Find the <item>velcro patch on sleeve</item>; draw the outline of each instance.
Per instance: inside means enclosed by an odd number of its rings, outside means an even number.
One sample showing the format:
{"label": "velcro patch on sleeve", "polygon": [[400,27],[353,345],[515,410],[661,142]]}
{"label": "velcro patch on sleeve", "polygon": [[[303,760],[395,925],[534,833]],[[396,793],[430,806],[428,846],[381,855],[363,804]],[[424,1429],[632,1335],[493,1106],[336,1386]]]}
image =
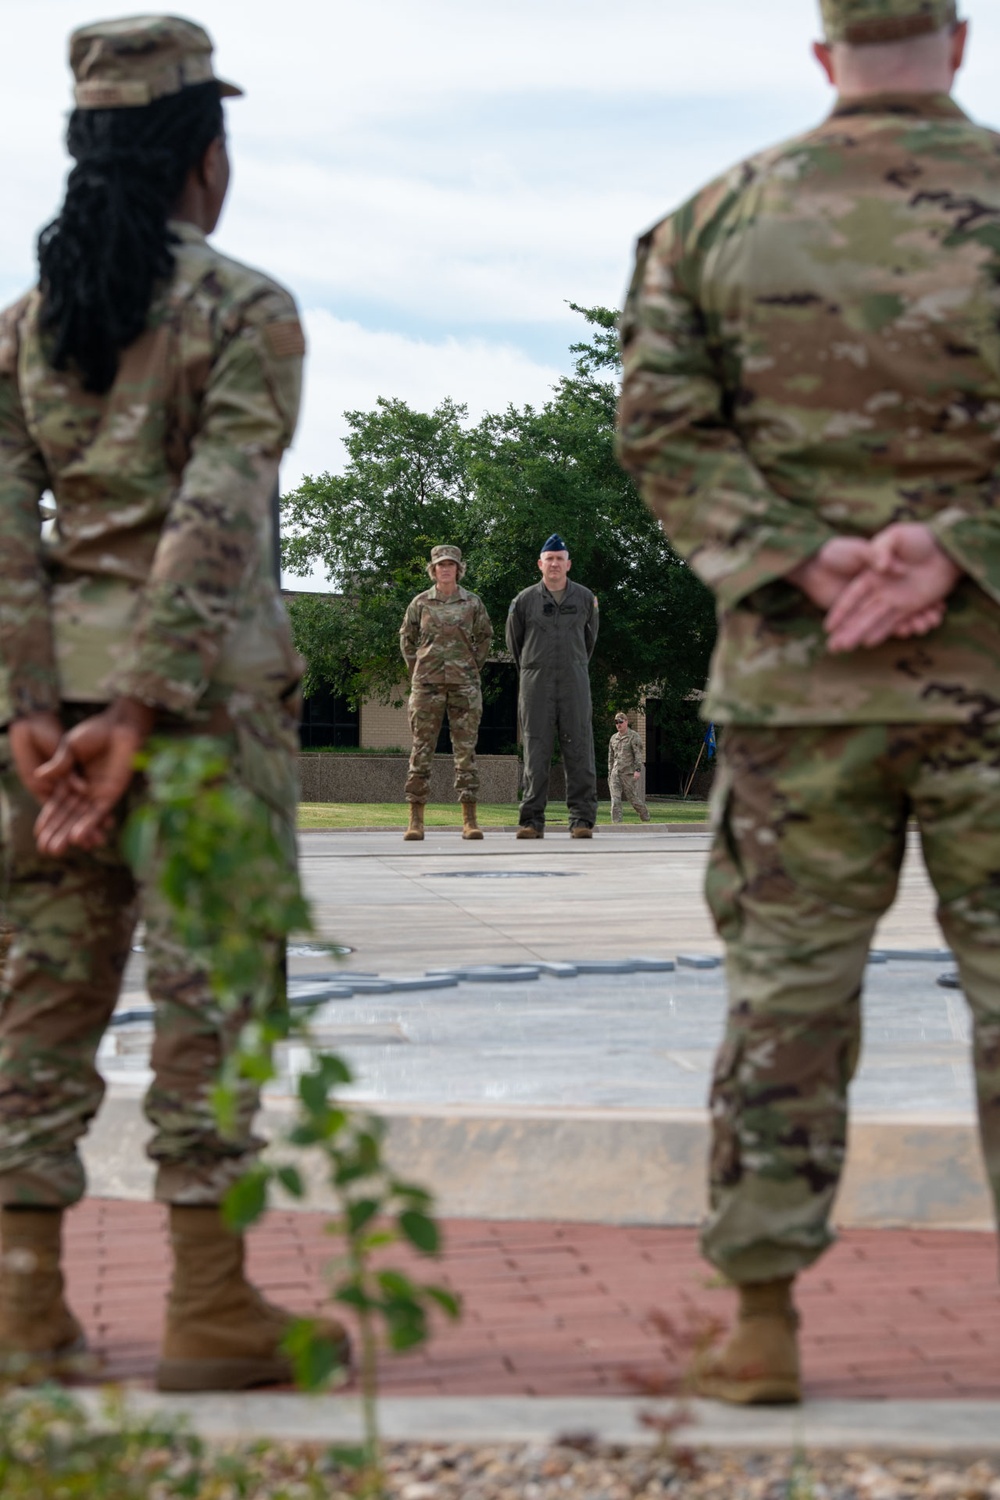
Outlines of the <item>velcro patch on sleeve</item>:
{"label": "velcro patch on sleeve", "polygon": [[263,330],[268,347],[272,355],[278,358],[304,356],[306,349],[305,339],[301,324],[298,319],[265,322]]}

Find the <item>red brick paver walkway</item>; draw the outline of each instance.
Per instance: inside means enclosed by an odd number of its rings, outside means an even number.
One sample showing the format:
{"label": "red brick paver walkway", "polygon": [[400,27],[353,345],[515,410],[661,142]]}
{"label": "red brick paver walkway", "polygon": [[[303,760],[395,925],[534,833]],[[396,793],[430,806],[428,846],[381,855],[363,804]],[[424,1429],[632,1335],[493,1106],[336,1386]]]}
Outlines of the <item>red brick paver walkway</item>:
{"label": "red brick paver walkway", "polygon": [[[438,1265],[393,1250],[389,1261],[442,1281],[463,1296],[466,1315],[457,1327],[444,1327],[425,1349],[386,1361],[383,1390],[396,1395],[635,1395],[634,1373],[655,1379],[669,1372],[673,1356],[648,1317],[657,1308],[684,1330],[709,1317],[728,1318],[733,1294],[712,1285],[711,1272],[698,1257],[694,1230],[666,1228],[628,1228],[560,1223],[455,1220],[446,1223],[446,1253]],[[852,1230],[800,1283],[804,1365],[808,1394],[824,1398],[1000,1398],[1000,1299],[995,1238],[984,1233]],[[155,1365],[169,1262],[163,1210],[154,1205],[92,1199],[70,1213],[66,1226],[69,1298],[104,1360],[106,1378],[149,1380]],[[251,1234],[250,1270],[266,1293],[306,1313],[323,1305],[322,1269],[336,1245],[325,1233],[322,1213],[275,1212]]]}

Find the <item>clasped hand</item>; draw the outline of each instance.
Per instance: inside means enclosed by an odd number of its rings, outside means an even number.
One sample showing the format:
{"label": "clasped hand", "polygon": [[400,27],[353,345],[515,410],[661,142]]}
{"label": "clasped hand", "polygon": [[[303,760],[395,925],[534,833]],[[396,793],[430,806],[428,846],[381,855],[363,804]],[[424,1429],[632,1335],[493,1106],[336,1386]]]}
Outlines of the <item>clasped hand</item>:
{"label": "clasped hand", "polygon": [[15,721],[10,730],[11,753],[21,782],[41,806],[34,828],[36,845],[40,853],[58,858],[72,846],[90,851],[105,843],[113,824],[113,812],[133,780],[136,756],[152,727],[153,710],[131,700],[121,700],[65,732],[56,714],[37,713]]}
{"label": "clasped hand", "polygon": [[890,638],[906,638],[928,633],[943,621],[946,601],[962,571],[944,552],[930,528],[920,523],[893,523],[871,539],[835,537],[787,577],[826,613],[827,649],[834,654],[877,645]]}

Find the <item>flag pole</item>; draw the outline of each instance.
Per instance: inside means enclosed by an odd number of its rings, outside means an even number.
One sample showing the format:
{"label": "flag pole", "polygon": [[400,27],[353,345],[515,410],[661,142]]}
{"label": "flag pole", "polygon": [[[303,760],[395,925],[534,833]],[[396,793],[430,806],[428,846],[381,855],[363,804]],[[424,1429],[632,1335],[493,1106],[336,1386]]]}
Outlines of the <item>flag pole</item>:
{"label": "flag pole", "polygon": [[694,767],[688,780],[687,785],[683,793],[683,800],[686,800],[688,796],[703,755],[705,750],[705,743],[703,739]]}

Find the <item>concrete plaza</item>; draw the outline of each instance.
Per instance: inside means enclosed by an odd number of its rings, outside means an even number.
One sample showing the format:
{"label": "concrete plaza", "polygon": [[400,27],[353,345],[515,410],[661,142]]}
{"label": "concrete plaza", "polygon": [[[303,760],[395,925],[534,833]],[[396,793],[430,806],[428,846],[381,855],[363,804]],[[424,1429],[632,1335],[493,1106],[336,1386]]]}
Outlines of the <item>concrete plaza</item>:
{"label": "concrete plaza", "polygon": [[[512,831],[489,831],[482,843],[462,843],[457,808],[455,830],[431,830],[422,844],[404,844],[399,831],[305,833],[300,840],[303,874],[320,932],[353,948],[348,967],[413,974],[442,963],[614,957],[641,954],[670,956],[688,950],[721,952],[700,891],[710,838],[705,829],[679,832],[633,822],[614,828],[600,827],[592,841],[571,841],[566,829],[548,832],[543,842],[517,842]],[[879,929],[877,941],[885,947],[936,947],[940,942],[928,880],[916,848],[909,854],[898,902]]]}
{"label": "concrete plaza", "polygon": [[[348,1058],[357,1079],[348,1095],[388,1116],[397,1159],[436,1188],[443,1213],[459,1215],[675,1225],[698,1223],[705,1210],[706,1101],[712,1058],[724,1024],[725,996],[719,949],[700,892],[708,835],[626,827],[585,842],[550,834],[542,844],[518,844],[504,833],[470,845],[448,831],[415,846],[387,833],[311,834],[303,839],[303,873],[320,931],[291,947],[292,995],[329,995],[313,1019],[318,1040]],[[900,901],[881,926],[867,984],[864,1054],[852,1094],[852,1152],[837,1211],[843,1224],[985,1228],[991,1214],[975,1131],[967,1014],[961,994],[936,983],[952,967],[938,937],[927,880],[916,849],[910,849]],[[116,1026],[106,1038],[100,1059],[111,1093],[86,1149],[95,1191],[147,1197],[152,1177],[141,1150],[151,1024],[139,953],[130,968]],[[294,1046],[281,1055],[281,1076],[267,1093],[267,1128],[281,1134],[306,1055]],[[322,949],[323,937],[353,949],[339,965]]]}
{"label": "concrete plaza", "polygon": [[[319,930],[291,947],[292,996],[328,993],[314,1018],[321,1041],[347,1056],[357,1075],[352,1094],[390,1119],[390,1148],[407,1174],[436,1188],[447,1245],[438,1274],[465,1298],[466,1318],[416,1355],[385,1366],[393,1432],[542,1432],[547,1422],[582,1422],[608,1434],[636,1433],[634,1383],[677,1365],[648,1315],[658,1307],[681,1321],[726,1314],[731,1301],[698,1259],[695,1226],[703,1211],[708,1069],[725,1012],[719,948],[700,897],[708,834],[624,826],[584,843],[553,832],[540,844],[517,844],[509,832],[464,845],[455,829],[406,846],[396,831],[304,835],[301,864]],[[865,1052],[854,1091],[849,1165],[836,1213],[844,1238],[801,1283],[808,1406],[794,1419],[764,1413],[745,1429],[705,1408],[695,1441],[787,1444],[798,1433],[819,1444],[887,1446],[899,1451],[993,1450],[1000,1427],[1000,1313],[990,1207],[975,1135],[967,1017],[960,993],[937,982],[949,972],[919,851],[911,846],[897,905],[880,926],[866,988]],[[101,1052],[110,1092],[86,1148],[93,1198],[70,1216],[73,1297],[112,1378],[148,1383],[155,1358],[168,1260],[162,1210],[151,1203],[141,1110],[151,1030],[140,950],[130,966],[117,1020]],[[323,1302],[324,1189],[314,1175],[308,1209],[273,1213],[252,1238],[252,1268],[269,1293],[307,1311]],[[239,1400],[196,1411],[211,1431],[263,1423],[278,1432],[311,1420],[306,1407],[260,1408]],[[287,1124],[300,1057],[290,1048],[266,1100],[265,1125],[273,1135]],[[338,964],[322,946],[325,940],[353,950]],[[352,1422],[350,1403],[331,1408],[333,1421]]]}

